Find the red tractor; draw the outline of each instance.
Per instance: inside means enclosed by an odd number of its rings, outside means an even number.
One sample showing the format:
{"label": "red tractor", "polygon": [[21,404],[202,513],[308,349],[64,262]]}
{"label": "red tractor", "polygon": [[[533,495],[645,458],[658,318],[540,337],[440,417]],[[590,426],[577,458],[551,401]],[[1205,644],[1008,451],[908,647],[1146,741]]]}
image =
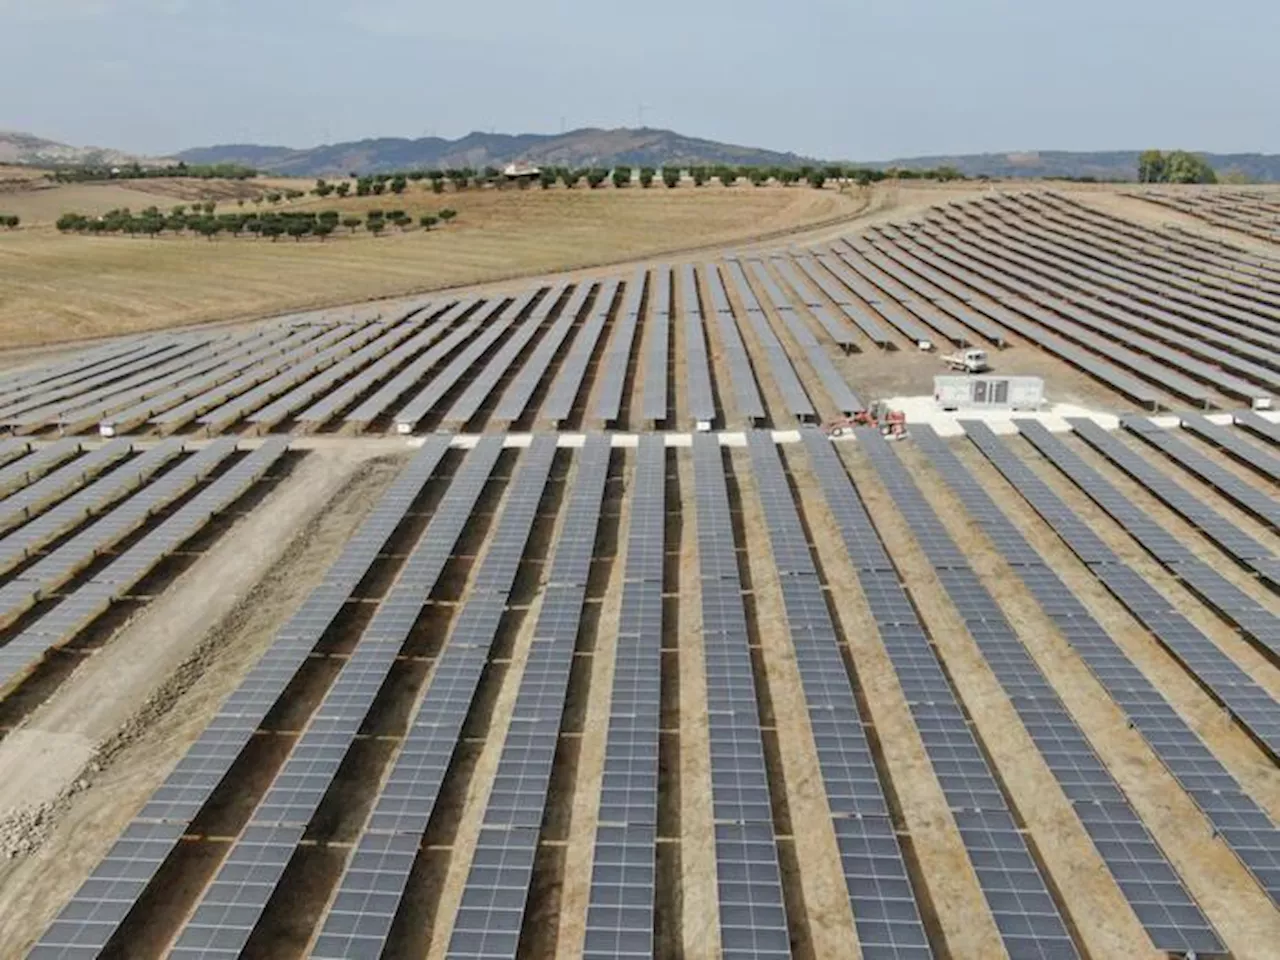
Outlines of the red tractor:
{"label": "red tractor", "polygon": [[824,430],[829,437],[839,437],[858,427],[876,427],[886,439],[901,439],[907,436],[906,416],[903,411],[893,410],[882,400],[877,400],[869,407],[854,414],[853,416],[832,421],[824,426]]}

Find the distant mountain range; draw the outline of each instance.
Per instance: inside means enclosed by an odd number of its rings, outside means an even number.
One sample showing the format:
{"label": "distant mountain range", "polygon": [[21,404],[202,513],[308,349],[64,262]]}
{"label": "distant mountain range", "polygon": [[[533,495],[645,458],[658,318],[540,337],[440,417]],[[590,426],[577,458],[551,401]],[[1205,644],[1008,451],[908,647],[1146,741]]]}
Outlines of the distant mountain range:
{"label": "distant mountain range", "polygon": [[117,165],[135,162],[157,162],[150,159],[128,154],[121,151],[96,147],[76,147],[18,132],[0,131],[0,163],[38,166],[43,165]]}
{"label": "distant mountain range", "polygon": [[[235,163],[278,175],[306,177],[430,168],[502,166],[515,161],[573,167],[626,165],[645,166],[708,164],[791,166],[823,162],[792,153],[728,144],[650,128],[608,130],[587,128],[556,135],[472,133],[455,140],[433,137],[417,139],[379,138],[299,149],[255,144],[219,145],[186,150],[164,161],[181,160],[191,164]],[[1136,175],[1139,150],[1091,152],[1059,151],[998,153],[920,157],[863,163],[873,167],[931,168],[951,165],[967,175],[997,178],[1091,177],[1101,180],[1131,180]],[[0,163],[53,164],[121,164],[144,159],[111,149],[73,147],[25,134],[0,132]],[[1280,155],[1248,154],[1204,154],[1220,175],[1233,172],[1257,182],[1280,182]]]}

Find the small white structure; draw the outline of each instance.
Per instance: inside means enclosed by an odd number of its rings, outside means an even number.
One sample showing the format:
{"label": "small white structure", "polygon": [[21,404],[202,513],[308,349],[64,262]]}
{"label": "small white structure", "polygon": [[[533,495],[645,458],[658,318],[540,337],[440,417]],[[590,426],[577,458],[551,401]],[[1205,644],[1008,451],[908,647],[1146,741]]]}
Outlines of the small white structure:
{"label": "small white structure", "polygon": [[942,410],[972,409],[976,408],[1022,410],[1038,410],[1044,401],[1044,383],[1041,377],[985,375],[981,376],[935,376],[934,381],[934,400]]}
{"label": "small white structure", "polygon": [[507,165],[503,170],[503,175],[507,178],[511,179],[534,178],[540,176],[541,172],[539,167],[532,164],[521,162],[514,162]]}

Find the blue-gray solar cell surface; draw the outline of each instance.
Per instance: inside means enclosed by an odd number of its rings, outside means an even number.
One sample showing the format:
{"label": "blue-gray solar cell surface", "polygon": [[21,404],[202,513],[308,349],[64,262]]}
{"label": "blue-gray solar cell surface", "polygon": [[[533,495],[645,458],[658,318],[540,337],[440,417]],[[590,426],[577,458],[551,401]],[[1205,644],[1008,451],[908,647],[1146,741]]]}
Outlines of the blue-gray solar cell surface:
{"label": "blue-gray solar cell surface", "polygon": [[684,337],[684,352],[687,402],[689,415],[696,426],[711,425],[716,417],[716,406],[711,384],[710,366],[704,329],[705,321],[700,302],[695,271],[693,264],[685,264],[680,273]]}
{"label": "blue-gray solar cell surface", "polygon": [[621,286],[619,281],[613,280],[601,283],[590,317],[584,323],[558,373],[542,406],[541,415],[546,421],[558,425],[570,417],[582,393],[585,375],[605,331],[607,322],[614,308]]}
{"label": "blue-gray solar cell surface", "polygon": [[1182,428],[1197,437],[1217,447],[1234,459],[1262,477],[1275,483],[1280,481],[1280,459],[1230,431],[1230,429],[1213,423],[1201,416],[1183,413],[1180,418]]}
{"label": "blue-gray solar cell surface", "polygon": [[[870,960],[920,960],[932,956],[882,785],[819,578],[776,446],[768,434],[754,430],[748,437],[754,483],[764,515],[806,703],[862,955]],[[849,515],[836,504],[836,515]]]}
{"label": "blue-gray solar cell surface", "polygon": [[577,457],[578,466],[552,560],[526,664],[454,926],[447,955],[456,958],[516,958],[548,792],[595,545],[612,448],[608,435],[591,434]]}
{"label": "blue-gray solar cell surface", "polygon": [[640,437],[635,466],[622,598],[615,653],[615,669],[607,733],[583,956],[589,960],[652,957],[654,951],[659,739],[666,504],[666,451],[663,437],[649,433]]}
{"label": "blue-gray solar cell surface", "polygon": [[277,634],[270,647],[218,709],[211,721],[41,938],[31,956],[42,960],[94,958],[106,947],[190,825],[326,632],[402,521],[434,469],[435,451],[425,447],[420,459],[406,468],[370,512],[319,584]]}
{"label": "blue-gray solar cell surface", "polygon": [[960,421],[970,439],[1089,568],[1091,573],[1183,664],[1187,671],[1275,756],[1280,749],[1280,714],[1272,697],[1184,616],[1139,573],[1126,564],[1023,462],[982,422]]}
{"label": "blue-gray solar cell surface", "polygon": [[781,342],[773,329],[753,292],[741,263],[735,258],[729,258],[726,263],[727,269],[757,339],[764,349],[773,378],[782,395],[786,410],[802,422],[812,420],[815,416],[815,410]]}
{"label": "blue-gray solar cell surface", "polygon": [[1059,784],[1103,860],[1157,949],[1173,953],[1222,953],[1223,945],[1166,858],[1014,630],[904,466],[878,437],[870,441],[880,451],[869,455],[882,481],[892,493],[895,508],[903,516],[948,596]]}
{"label": "blue-gray solar cell surface", "polygon": [[601,365],[599,376],[601,387],[597,398],[596,417],[608,425],[617,421],[622,411],[623,395],[637,331],[641,321],[641,312],[646,301],[645,290],[648,279],[648,271],[641,268],[627,286],[625,304],[612,326],[611,338]]}
{"label": "blue-gray solar cell surface", "polygon": [[1233,418],[1235,425],[1267,441],[1273,446],[1280,446],[1280,424],[1264,418],[1260,415],[1252,411],[1234,411]]}
{"label": "blue-gray solar cell surface", "polygon": [[[556,452],[556,436],[541,433],[522,454],[483,559],[472,580],[470,596],[456,618],[403,741],[345,869],[311,956],[328,960],[380,955],[393,921],[490,654],[542,498]],[[473,504],[484,484],[468,483],[468,504]]]}
{"label": "blue-gray solar cell surface", "polygon": [[666,421],[668,413],[668,376],[671,319],[674,313],[672,272],[669,265],[661,265],[654,270],[654,283],[647,318],[643,326],[644,344],[644,374],[642,409],[644,419],[655,425]]}
{"label": "blue-gray solar cell surface", "polygon": [[791,957],[791,950],[775,839],[769,787],[735,539],[719,438],[703,435],[694,438],[694,504],[698,534],[702,624],[710,750],[712,801],[714,815],[721,951],[728,960]]}
{"label": "blue-gray solar cell surface", "polygon": [[953,491],[1016,576],[1020,578],[1072,648],[1213,825],[1222,841],[1228,845],[1274,901],[1280,903],[1280,833],[1267,815],[1217,759],[1187,722],[1106,632],[1071,589],[996,505],[992,491],[977,480],[927,424],[912,427],[913,442],[927,455],[939,476]]}
{"label": "blue-gray solar cell surface", "polygon": [[705,269],[721,341],[730,369],[730,383],[739,415],[754,425],[766,418],[766,412],[754,371],[733,311],[727,296],[720,270],[713,264],[708,264]]}

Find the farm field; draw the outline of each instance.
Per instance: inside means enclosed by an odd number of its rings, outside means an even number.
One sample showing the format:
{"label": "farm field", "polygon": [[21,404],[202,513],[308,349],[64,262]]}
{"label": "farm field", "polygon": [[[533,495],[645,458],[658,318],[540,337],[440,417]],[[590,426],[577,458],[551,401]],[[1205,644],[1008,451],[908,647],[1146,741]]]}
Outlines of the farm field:
{"label": "farm field", "polygon": [[854,218],[876,200],[833,190],[734,188],[627,190],[467,191],[436,196],[417,187],[404,197],[310,200],[280,209],[333,209],[356,214],[373,207],[403,209],[414,217],[447,206],[459,211],[455,223],[432,232],[391,230],[383,238],[335,236],[324,243],[221,238],[212,242],[194,236],[151,238],[60,236],[51,224],[64,212],[99,213],[118,207],[169,206],[194,199],[149,181],[146,186],[78,185],[3,196],[0,208],[20,216],[28,226],[0,233],[0,335],[12,346],[44,344],[216,320],[241,319],[521,276],[574,269],[694,247],[743,241]]}
{"label": "farm field", "polygon": [[[37,958],[752,958],[1231,958],[1269,960],[1280,937],[1280,488],[1280,263],[1241,244],[1125,211],[1146,201],[1085,190],[929,191],[869,196],[861,219],[676,254],[621,253],[635,262],[547,273],[245,323],[117,337],[14,365],[0,382],[0,955]],[[943,352],[984,349],[996,378],[1043,377],[1045,404],[938,409],[931,395]],[[875,427],[822,429],[883,399],[910,411],[905,438],[892,442]],[[459,233],[331,242],[333,252],[467,239]],[[833,191],[805,191],[806,203],[854,203]]]}

